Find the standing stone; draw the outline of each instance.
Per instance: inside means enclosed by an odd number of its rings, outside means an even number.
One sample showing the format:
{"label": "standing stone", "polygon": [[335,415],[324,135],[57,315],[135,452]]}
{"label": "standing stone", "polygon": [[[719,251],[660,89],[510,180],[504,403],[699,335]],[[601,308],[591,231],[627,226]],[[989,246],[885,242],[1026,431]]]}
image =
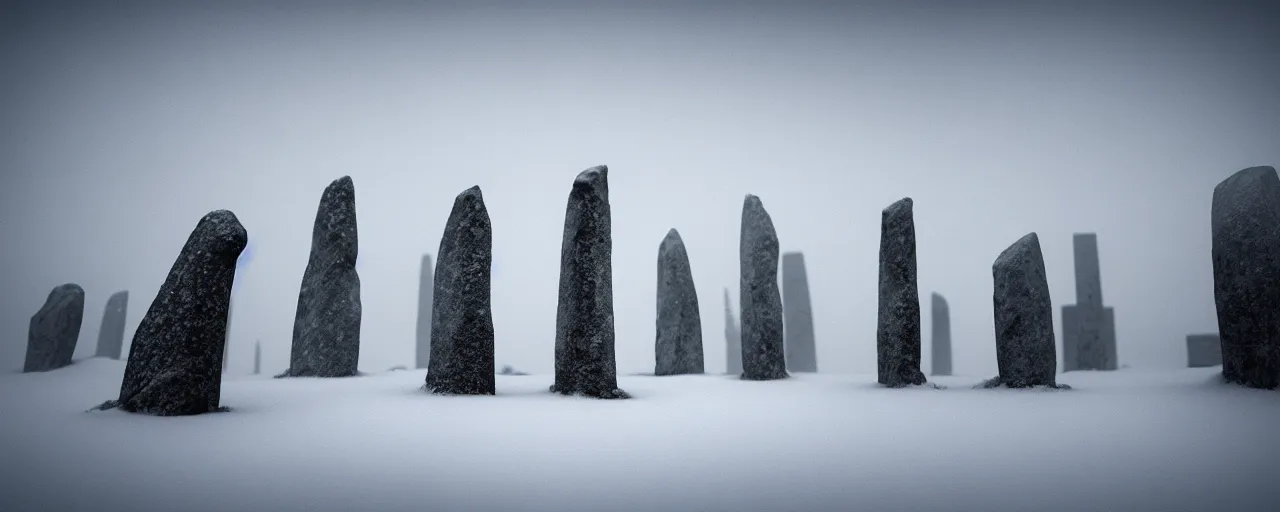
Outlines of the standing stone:
{"label": "standing stone", "polygon": [[1214,291],[1222,350],[1223,375],[1227,381],[1254,388],[1275,389],[1280,383],[1280,272],[1277,267],[1280,256],[1280,178],[1273,167],[1252,167],[1238,172],[1217,185],[1213,193],[1211,219]]}
{"label": "standing stone", "polygon": [[350,177],[345,176],[330,183],[322,195],[314,225],[310,258],[303,276],[295,319],[291,353],[290,368],[279,377],[343,377],[356,375],[360,349],[360,333],[362,312],[359,275],[355,267],[358,253],[357,223],[354,186]]}
{"label": "standing stone", "polygon": [[725,322],[726,350],[726,373],[733,375],[741,375],[743,371],[742,362],[742,353],[741,340],[738,321],[733,314],[730,299],[730,293],[728,288],[724,288]]}
{"label": "standing stone", "polygon": [[607,167],[602,165],[584,170],[575,179],[568,200],[563,233],[555,348],[555,381],[551,388],[553,392],[609,399],[631,397],[617,386],[611,257],[612,253],[611,222]]}
{"label": "standing stone", "polygon": [[788,378],[784,348],[784,321],[778,279],[780,245],[770,216],[757,196],[748,194],[744,200],[741,224],[740,253],[740,307],[743,380],[775,380]]}
{"label": "standing stone", "polygon": [[912,199],[904,198],[882,210],[882,230],[880,248],[878,319],[877,339],[878,365],[878,382],[884,386],[895,387],[925,384],[926,378],[921,370],[921,317],[917,281],[917,261]]}
{"label": "standing stone", "polygon": [[1186,337],[1187,351],[1187,367],[1194,368],[1209,367],[1222,365],[1222,355],[1221,340],[1218,334],[1193,334]]}
{"label": "standing stone", "polygon": [[429,365],[431,346],[431,326],[433,311],[433,266],[431,254],[424,254],[421,261],[418,302],[416,334],[415,357],[417,369],[426,369]]}
{"label": "standing stone", "polygon": [[932,293],[932,369],[931,374],[935,376],[952,376],[952,355],[949,307],[944,297],[937,293]]}
{"label": "standing stone", "polygon": [[121,358],[128,300],[128,291],[120,291],[110,296],[105,307],[99,334],[95,357],[103,357],[117,360]]}
{"label": "standing stone", "polygon": [[220,209],[203,217],[187,241],[134,335],[118,399],[104,404],[99,408],[119,407],[126,411],[162,416],[193,415],[219,410],[222,360],[230,297],[237,259],[247,242],[247,232],[232,212]]}
{"label": "standing stone", "polygon": [[29,328],[28,343],[23,372],[40,372],[53,370],[70,365],[82,325],[85,292],[78,284],[65,284],[54,288],[50,293],[41,309],[31,317]]}
{"label": "standing stone", "polygon": [[704,355],[699,305],[687,251],[677,230],[671,229],[661,243],[659,249],[657,269],[657,307],[655,353],[655,375],[704,374]]}
{"label": "standing stone", "polygon": [[261,368],[261,344],[260,340],[255,340],[255,346],[254,359],[253,374],[256,375],[260,374]]}
{"label": "standing stone", "polygon": [[784,317],[784,338],[787,370],[794,372],[817,373],[815,332],[804,255],[799,252],[789,252],[782,255],[781,261],[783,309]]}
{"label": "standing stone", "polygon": [[491,305],[492,228],[480,188],[475,185],[458,195],[446,225],[438,251],[439,261],[435,268],[430,345],[430,358],[425,388],[434,393],[468,395],[495,395],[494,331]]}
{"label": "standing stone", "polygon": [[1078,233],[1073,236],[1074,259],[1077,297],[1076,304],[1064,306],[1062,314],[1063,334],[1064,371],[1089,370],[1112,371],[1118,369],[1113,308],[1103,306],[1097,240],[1096,233]]}
{"label": "standing stone", "polygon": [[994,324],[999,375],[985,383],[985,387],[1023,388],[1036,386],[1059,387],[1056,383],[1056,345],[1053,326],[1052,308],[1043,257],[1037,234],[1033,232],[1020,239],[1000,254],[993,264],[994,301]]}

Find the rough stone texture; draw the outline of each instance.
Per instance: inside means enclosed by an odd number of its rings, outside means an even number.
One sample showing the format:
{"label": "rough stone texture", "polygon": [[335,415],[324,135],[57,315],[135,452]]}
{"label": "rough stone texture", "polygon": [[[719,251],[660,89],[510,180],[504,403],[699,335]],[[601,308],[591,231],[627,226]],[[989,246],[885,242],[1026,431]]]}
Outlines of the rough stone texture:
{"label": "rough stone texture", "polygon": [[52,289],[41,309],[31,317],[29,328],[28,343],[23,372],[41,372],[57,369],[70,365],[82,325],[85,293],[78,284],[64,284]]}
{"label": "rough stone texture", "polygon": [[104,404],[102,408],[120,407],[124,410],[162,416],[193,415],[219,410],[222,360],[230,297],[237,259],[247,242],[247,232],[232,212],[220,209],[203,217],[187,241],[134,335],[118,399]]}
{"label": "rough stone texture", "polygon": [[817,372],[816,342],[810,295],[804,256],[799,252],[788,252],[781,256],[781,291],[783,299],[784,327],[784,339],[787,370],[793,372]]}
{"label": "rough stone texture", "polygon": [[730,293],[727,287],[724,291],[725,317],[726,355],[726,373],[733,375],[741,375],[743,370],[742,365],[742,351],[739,324],[733,312],[730,300]]}
{"label": "rough stone texture", "polygon": [[222,366],[221,370],[224,374],[227,372],[229,361],[230,334],[232,322],[234,318],[234,301],[230,301],[228,307],[228,311],[223,346]]}
{"label": "rough stone texture", "polygon": [[1100,268],[1096,233],[1077,233],[1073,237],[1074,260],[1077,298],[1076,304],[1063,306],[1063,337],[1064,371],[1089,370],[1111,371],[1118,369],[1113,309],[1103,306]]}
{"label": "rough stone texture", "polygon": [[568,199],[563,233],[555,347],[555,381],[551,388],[553,392],[599,398],[629,398],[628,394],[617,387],[611,257],[612,253],[611,222],[607,167],[602,165],[585,170],[576,177]]}
{"label": "rough stone texture", "polygon": [[416,368],[425,370],[429,366],[431,347],[431,324],[433,312],[433,300],[434,286],[433,281],[434,269],[431,255],[427,254],[422,256],[420,274],[415,347]]}
{"label": "rough stone texture", "polygon": [[355,267],[358,253],[357,221],[354,186],[351,178],[345,176],[332,182],[325,190],[320,201],[314,227],[310,258],[303,276],[295,319],[290,366],[280,377],[343,377],[357,375],[360,346],[360,332],[362,312],[359,275]]}
{"label": "rough stone texture", "polygon": [[890,387],[898,387],[924,384],[927,380],[921,369],[921,314],[917,282],[917,261],[912,199],[904,198],[890,205],[882,211],[880,254],[877,344],[878,360],[878,383]]}
{"label": "rough stone texture", "polygon": [[704,374],[704,354],[699,305],[687,251],[677,230],[671,229],[660,244],[657,265],[657,308],[655,350],[655,375]]}
{"label": "rough stone texture", "polygon": [[1222,353],[1221,340],[1218,334],[1194,334],[1186,336],[1187,352],[1187,367],[1192,368],[1208,367],[1222,365]]}
{"label": "rough stone texture", "polygon": [[435,267],[430,346],[430,357],[425,387],[433,393],[467,395],[492,395],[496,393],[495,384],[494,332],[491,304],[492,229],[480,187],[474,186],[457,196],[443,234],[438,252],[439,261]]}
{"label": "rough stone texture", "polygon": [[1020,239],[1000,254],[992,266],[994,286],[994,324],[999,375],[985,383],[985,387],[999,387],[1022,388],[1039,386],[1060,387],[1056,383],[1057,352],[1053,326],[1052,307],[1042,252],[1036,233],[1030,233]]}
{"label": "rough stone texture", "polygon": [[775,380],[789,377],[786,365],[782,303],[778,280],[780,245],[770,216],[757,196],[748,194],[744,200],[741,224],[740,253],[740,331],[742,350],[743,380]]}
{"label": "rough stone texture", "polygon": [[127,311],[128,299],[129,295],[127,291],[120,291],[110,296],[104,309],[104,313],[97,344],[95,357],[103,357],[117,360],[121,358]]}
{"label": "rough stone texture", "polygon": [[261,370],[261,341],[255,341],[255,348],[254,359],[253,374],[256,375],[260,374]]}
{"label": "rough stone texture", "polygon": [[952,351],[949,306],[944,297],[934,292],[931,296],[932,318],[932,369],[931,374],[935,376],[952,376]]}

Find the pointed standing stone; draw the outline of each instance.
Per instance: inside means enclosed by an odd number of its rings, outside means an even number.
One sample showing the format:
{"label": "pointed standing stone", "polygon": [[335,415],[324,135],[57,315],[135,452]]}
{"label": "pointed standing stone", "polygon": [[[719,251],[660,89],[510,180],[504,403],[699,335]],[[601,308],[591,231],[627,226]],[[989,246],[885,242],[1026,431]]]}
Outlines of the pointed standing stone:
{"label": "pointed standing stone", "polygon": [[1052,307],[1042,252],[1036,233],[1030,233],[1020,239],[1000,254],[993,264],[994,291],[993,296],[996,344],[999,375],[985,383],[985,387],[1023,388],[1036,386],[1063,387],[1056,384],[1056,369],[1057,353],[1053,326]]}
{"label": "pointed standing stone", "polygon": [[434,272],[431,254],[424,254],[421,261],[416,332],[415,358],[417,369],[426,369],[429,365],[431,346],[431,326],[433,311],[433,295],[434,291],[433,276]]}
{"label": "pointed standing stone", "polygon": [[783,314],[778,279],[780,245],[770,216],[757,196],[749,194],[744,199],[741,228],[740,249],[740,306],[743,380],[775,380],[788,378],[785,358]]}
{"label": "pointed standing stone", "polygon": [[730,293],[728,288],[724,288],[725,322],[726,350],[727,357],[726,362],[726,373],[733,375],[741,375],[743,371],[742,362],[742,351],[741,340],[738,321],[733,314],[730,298]]}
{"label": "pointed standing stone", "polygon": [[784,319],[784,336],[787,370],[794,372],[817,372],[815,333],[804,256],[799,251],[782,254],[782,281],[781,290],[783,299]]}
{"label": "pointed standing stone", "polygon": [[64,367],[72,364],[72,359],[82,325],[85,293],[78,284],[64,284],[52,289],[41,309],[30,318],[28,343],[23,372],[44,372]]}
{"label": "pointed standing stone", "polygon": [[563,234],[555,348],[555,382],[551,388],[553,392],[599,398],[629,398],[628,394],[617,387],[611,257],[612,253],[611,222],[607,167],[602,165],[585,170],[577,176],[569,195]]}
{"label": "pointed standing stone", "polygon": [[253,372],[254,375],[259,375],[261,370],[261,343],[258,339],[255,343],[254,361]]}
{"label": "pointed standing stone", "polygon": [[937,293],[932,293],[932,300],[932,369],[931,374],[935,376],[952,376],[952,358],[949,307],[944,297]]}
{"label": "pointed standing stone", "polygon": [[438,252],[439,261],[435,268],[429,364],[425,387],[433,393],[467,395],[492,395],[496,393],[495,384],[494,331],[491,306],[492,228],[480,188],[474,185],[457,196],[442,237]]}
{"label": "pointed standing stone", "polygon": [[925,384],[926,379],[921,369],[921,317],[917,281],[917,261],[912,199],[904,198],[882,210],[882,228],[880,248],[878,324],[877,336],[878,358],[878,383],[890,387]]}
{"label": "pointed standing stone", "polygon": [[303,276],[295,319],[290,367],[281,377],[343,377],[356,375],[360,350],[360,333],[362,312],[359,275],[355,267],[358,253],[357,221],[354,186],[350,177],[345,176],[332,182],[325,190],[320,201],[313,229],[313,239],[309,261]]}
{"label": "pointed standing stone", "polygon": [[1074,259],[1077,297],[1076,303],[1063,306],[1062,315],[1064,371],[1088,370],[1111,371],[1118,369],[1113,309],[1104,305],[1102,298],[1100,268],[1096,233],[1078,233],[1073,236]]}
{"label": "pointed standing stone", "polygon": [[110,296],[105,307],[99,334],[95,357],[104,357],[116,360],[120,360],[122,351],[128,300],[128,291],[120,291]]}
{"label": "pointed standing stone", "polygon": [[699,305],[687,251],[677,230],[671,229],[659,246],[657,273],[657,308],[655,354],[655,375],[704,374],[704,357]]}
{"label": "pointed standing stone", "polygon": [[1277,267],[1280,256],[1280,178],[1273,167],[1252,167],[1235,173],[1217,185],[1213,193],[1211,219],[1214,291],[1222,353],[1223,375],[1227,381],[1254,388],[1275,389],[1280,383],[1280,272]]}

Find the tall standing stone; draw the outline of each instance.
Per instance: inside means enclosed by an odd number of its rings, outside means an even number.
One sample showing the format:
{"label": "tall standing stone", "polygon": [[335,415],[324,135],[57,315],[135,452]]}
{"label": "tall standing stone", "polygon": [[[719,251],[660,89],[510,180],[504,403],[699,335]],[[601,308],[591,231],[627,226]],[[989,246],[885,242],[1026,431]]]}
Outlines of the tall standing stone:
{"label": "tall standing stone", "polygon": [[782,301],[778,281],[780,249],[779,241],[770,216],[757,196],[748,194],[744,200],[741,224],[740,253],[740,307],[743,380],[775,380],[789,377],[786,366]]}
{"label": "tall standing stone", "polygon": [[733,312],[730,300],[730,293],[727,287],[724,291],[725,317],[726,355],[726,373],[733,375],[741,375],[743,371],[742,360],[742,351],[741,340],[738,321]]}
{"label": "tall standing stone", "polygon": [[657,308],[655,350],[655,375],[704,374],[704,355],[699,305],[687,251],[677,230],[671,229],[660,244],[657,267]]}
{"label": "tall standing stone", "polygon": [[925,384],[926,378],[921,370],[921,317],[917,281],[917,261],[912,199],[904,198],[890,205],[882,211],[879,276],[878,325],[877,333],[878,369],[878,383],[890,387]]}
{"label": "tall standing stone", "polygon": [[1186,337],[1187,353],[1187,367],[1192,368],[1208,367],[1222,365],[1222,355],[1221,340],[1218,334],[1193,334]]}
{"label": "tall standing stone", "polygon": [[121,291],[111,295],[106,304],[98,338],[95,357],[103,357],[117,360],[121,358],[126,317],[127,313],[128,291]]}
{"label": "tall standing stone", "polygon": [[1280,252],[1280,178],[1273,167],[1252,167],[1235,173],[1217,185],[1213,193],[1211,219],[1214,292],[1222,351],[1223,375],[1227,381],[1254,388],[1275,389],[1280,383]]}
{"label": "tall standing stone", "polygon": [[1042,252],[1036,233],[1030,233],[1020,239],[1000,254],[993,264],[994,291],[993,295],[996,347],[999,375],[985,383],[985,387],[999,387],[1021,388],[1038,386],[1057,387],[1056,380],[1056,344],[1054,334],[1051,302]]}
{"label": "tall standing stone", "polygon": [[800,251],[781,254],[781,288],[784,318],[784,338],[787,370],[794,372],[818,372],[814,324],[804,256]]}
{"label": "tall standing stone", "polygon": [[433,276],[434,272],[431,254],[424,254],[421,261],[417,315],[415,355],[417,369],[426,369],[429,365],[431,346],[431,326],[433,311]]}
{"label": "tall standing stone", "polygon": [[357,375],[360,349],[360,334],[362,310],[360,294],[360,280],[355,266],[358,253],[357,223],[354,186],[350,177],[345,176],[332,182],[325,190],[320,201],[313,229],[313,238],[309,261],[303,276],[295,319],[291,353],[290,368],[280,377],[343,377]]}
{"label": "tall standing stone", "polygon": [[255,340],[255,346],[254,359],[253,374],[256,375],[260,374],[261,368],[261,344],[260,340]]}
{"label": "tall standing stone", "polygon": [[118,399],[103,404],[102,408],[120,407],[124,410],[161,416],[193,415],[219,410],[222,360],[231,291],[237,258],[247,243],[247,232],[232,212],[220,209],[203,217],[187,241],[134,335]]}
{"label": "tall standing stone", "polygon": [[568,200],[563,233],[555,348],[555,381],[551,388],[553,392],[599,398],[629,398],[628,394],[617,387],[611,257],[612,253],[611,220],[607,167],[602,165],[584,170],[575,179]]}
{"label": "tall standing stone", "polygon": [[468,395],[492,395],[496,393],[495,382],[494,332],[491,305],[492,228],[480,188],[476,185],[458,195],[444,230],[438,252],[439,261],[435,268],[430,347],[430,358],[425,388],[434,393]]}
{"label": "tall standing stone", "polygon": [[79,285],[68,283],[52,289],[41,309],[30,318],[28,343],[23,372],[40,372],[53,370],[70,365],[82,326],[85,292]]}
{"label": "tall standing stone", "polygon": [[944,297],[936,292],[931,295],[932,303],[932,369],[931,374],[935,376],[952,376],[952,351],[949,306]]}
{"label": "tall standing stone", "polygon": [[1089,370],[1112,371],[1118,369],[1113,308],[1103,306],[1099,259],[1096,233],[1077,233],[1073,237],[1074,260],[1076,283],[1076,304],[1064,306],[1062,311],[1064,371]]}

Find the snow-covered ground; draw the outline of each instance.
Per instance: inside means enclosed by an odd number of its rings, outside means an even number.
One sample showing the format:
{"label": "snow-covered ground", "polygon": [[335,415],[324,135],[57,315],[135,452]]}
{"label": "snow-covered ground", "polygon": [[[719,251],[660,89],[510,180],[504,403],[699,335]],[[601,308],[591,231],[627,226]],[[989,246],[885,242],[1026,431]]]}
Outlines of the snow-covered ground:
{"label": "snow-covered ground", "polygon": [[746,382],[719,375],[676,377],[623,376],[619,383],[636,398],[619,402],[550,395],[551,375],[498,376],[498,397],[442,397],[419,392],[423,371],[398,371],[346,379],[272,379],[266,376],[226,375],[221,399],[233,412],[169,419],[87,409],[117,394],[124,363],[94,358],[45,374],[0,374],[4,472],[0,504],[2,511],[311,511],[702,511],[1165,511],[1280,510],[1280,393],[1243,389],[1218,383],[1216,368],[1152,372],[1071,373],[1060,377],[1073,391],[972,390],[986,375],[933,379],[947,389],[881,389],[870,375],[800,375],[786,381]]}

